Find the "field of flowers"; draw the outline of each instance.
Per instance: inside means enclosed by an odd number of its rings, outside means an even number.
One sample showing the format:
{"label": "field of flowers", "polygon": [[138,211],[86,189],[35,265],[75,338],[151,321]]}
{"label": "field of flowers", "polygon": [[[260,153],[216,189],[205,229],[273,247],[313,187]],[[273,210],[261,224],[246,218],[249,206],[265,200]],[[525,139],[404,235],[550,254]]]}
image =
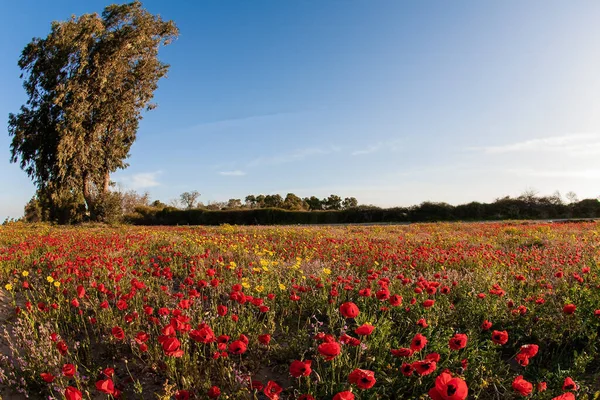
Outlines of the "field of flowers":
{"label": "field of flowers", "polygon": [[429,399],[438,400],[535,398],[540,399],[597,399],[600,395],[600,225],[594,223],[536,224],[422,224],[403,226],[289,227],[57,227],[14,224],[0,227],[0,294],[4,308],[0,308],[0,385],[4,398],[87,399],[361,399]]}

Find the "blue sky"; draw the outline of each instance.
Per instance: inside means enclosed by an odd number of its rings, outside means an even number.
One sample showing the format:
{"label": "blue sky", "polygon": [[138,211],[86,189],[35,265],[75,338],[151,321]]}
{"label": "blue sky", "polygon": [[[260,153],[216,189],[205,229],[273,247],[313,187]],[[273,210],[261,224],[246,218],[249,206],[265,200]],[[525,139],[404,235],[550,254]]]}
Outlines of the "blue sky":
{"label": "blue sky", "polygon": [[[160,107],[144,116],[129,161],[130,167],[112,176],[123,187],[150,192],[152,198],[167,202],[185,191],[199,190],[203,202],[241,198],[250,193],[295,193],[301,196],[338,194],[357,197],[360,203],[382,205],[409,205],[428,200],[458,203],[474,200],[489,201],[504,195],[517,195],[530,187],[544,194],[574,191],[582,198],[600,196],[600,1],[474,1],[254,0],[156,1],[143,2],[149,11],[174,20],[181,30],[180,38],[160,53],[161,59],[171,64],[168,78],[161,80],[155,99]],[[91,12],[100,12],[111,1],[4,1],[0,25],[0,117],[5,119],[26,100],[16,63],[23,47],[34,37],[48,34],[51,21]],[[9,139],[6,129],[0,138],[0,218],[22,216],[23,205],[34,194],[34,186],[16,164],[9,164]]]}

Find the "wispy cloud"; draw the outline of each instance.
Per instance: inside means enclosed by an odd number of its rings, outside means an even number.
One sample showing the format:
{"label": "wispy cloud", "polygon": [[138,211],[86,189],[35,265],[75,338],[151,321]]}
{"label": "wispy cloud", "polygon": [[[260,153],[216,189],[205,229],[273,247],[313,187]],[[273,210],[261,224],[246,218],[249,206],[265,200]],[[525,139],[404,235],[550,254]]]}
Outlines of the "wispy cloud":
{"label": "wispy cloud", "polygon": [[219,172],[220,175],[227,176],[242,176],[246,175],[246,172],[239,170],[233,170],[231,171],[223,171]]}
{"label": "wispy cloud", "polygon": [[340,147],[332,146],[331,147],[321,148],[317,147],[300,149],[290,153],[286,153],[278,155],[266,157],[260,157],[253,160],[248,163],[248,167],[255,167],[263,165],[276,165],[298,161],[315,156],[332,154],[340,151]]}
{"label": "wispy cloud", "polygon": [[378,142],[378,143],[371,145],[370,145],[364,149],[358,150],[351,152],[352,157],[353,156],[370,154],[378,151],[382,148],[383,144],[382,142]]}
{"label": "wispy cloud", "polygon": [[477,147],[469,148],[469,150],[482,151],[486,154],[501,154],[519,152],[557,152],[574,156],[596,155],[600,153],[600,134],[596,133],[583,133],[579,134],[575,134],[534,139],[503,145],[495,146]]}
{"label": "wispy cloud", "polygon": [[400,140],[392,140],[388,141],[381,141],[371,144],[364,148],[356,150],[351,152],[350,155],[354,156],[365,155],[375,153],[381,150],[397,151],[400,147]]}
{"label": "wispy cloud", "polygon": [[123,176],[115,179],[116,182],[120,183],[126,187],[133,189],[140,189],[159,186],[160,184],[157,179],[162,172],[163,171],[156,171],[154,172],[139,173],[128,176]]}

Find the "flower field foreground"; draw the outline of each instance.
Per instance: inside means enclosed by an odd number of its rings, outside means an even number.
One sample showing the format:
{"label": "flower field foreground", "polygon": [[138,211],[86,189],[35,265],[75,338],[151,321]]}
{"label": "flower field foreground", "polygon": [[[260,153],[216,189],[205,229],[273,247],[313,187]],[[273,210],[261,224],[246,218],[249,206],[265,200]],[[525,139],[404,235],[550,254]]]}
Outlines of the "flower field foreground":
{"label": "flower field foreground", "polygon": [[536,398],[541,399],[595,399],[599,397],[600,361],[600,225],[593,223],[549,224],[425,224],[405,226],[291,227],[177,227],[57,228],[45,226],[11,225],[0,227],[0,272],[2,298],[11,308],[0,320],[4,344],[0,349],[0,386],[30,398],[81,399],[123,398],[130,399],[394,399],[415,398],[439,400]]}

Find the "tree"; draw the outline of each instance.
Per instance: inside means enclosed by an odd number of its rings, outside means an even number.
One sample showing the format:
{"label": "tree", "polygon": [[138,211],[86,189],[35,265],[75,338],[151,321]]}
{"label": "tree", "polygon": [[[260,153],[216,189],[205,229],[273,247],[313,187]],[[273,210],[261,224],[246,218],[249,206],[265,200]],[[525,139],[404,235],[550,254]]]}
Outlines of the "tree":
{"label": "tree", "polygon": [[342,198],[337,195],[332,194],[327,198],[323,200],[323,204],[324,204],[326,209],[329,210],[340,210],[342,207]]}
{"label": "tree", "polygon": [[227,203],[226,208],[231,209],[241,208],[242,206],[242,204],[241,199],[229,199]]}
{"label": "tree", "polygon": [[356,198],[352,197],[347,197],[343,200],[342,205],[343,209],[347,209],[356,207],[358,206],[358,202]]}
{"label": "tree", "polygon": [[107,6],[101,15],[87,14],[65,21],[52,23],[50,34],[45,38],[34,38],[24,49],[18,63],[23,72],[24,86],[28,99],[17,114],[9,114],[8,130],[11,137],[11,162],[18,162],[38,187],[38,192],[61,192],[60,196],[83,196],[87,212],[96,220],[96,204],[109,194],[110,174],[127,166],[125,160],[135,139],[142,111],[156,107],[150,103],[158,82],[167,72],[169,66],[159,61],[157,56],[160,45],[168,45],[179,33],[173,21],[165,21],[143,9],[140,1],[127,4]]}
{"label": "tree", "polygon": [[281,208],[283,204],[283,199],[280,194],[276,194],[274,195],[266,195],[264,198],[264,207],[279,208]]}
{"label": "tree", "polygon": [[195,191],[189,192],[185,192],[180,195],[180,201],[185,208],[188,209],[193,209],[196,204],[197,199],[199,198],[201,194],[197,191],[193,190]]}
{"label": "tree", "polygon": [[576,193],[572,191],[568,191],[565,195],[570,204],[576,203],[579,201],[578,197]]}
{"label": "tree", "polygon": [[282,205],[284,209],[293,210],[303,210],[307,208],[308,206],[301,198],[296,195],[292,193],[288,193],[285,198]]}
{"label": "tree", "polygon": [[247,207],[251,208],[255,208],[257,203],[256,196],[252,195],[249,195],[245,197],[245,202]]}
{"label": "tree", "polygon": [[323,208],[323,203],[320,199],[315,196],[311,196],[310,198],[304,198],[304,201],[308,204],[309,210],[322,210]]}

